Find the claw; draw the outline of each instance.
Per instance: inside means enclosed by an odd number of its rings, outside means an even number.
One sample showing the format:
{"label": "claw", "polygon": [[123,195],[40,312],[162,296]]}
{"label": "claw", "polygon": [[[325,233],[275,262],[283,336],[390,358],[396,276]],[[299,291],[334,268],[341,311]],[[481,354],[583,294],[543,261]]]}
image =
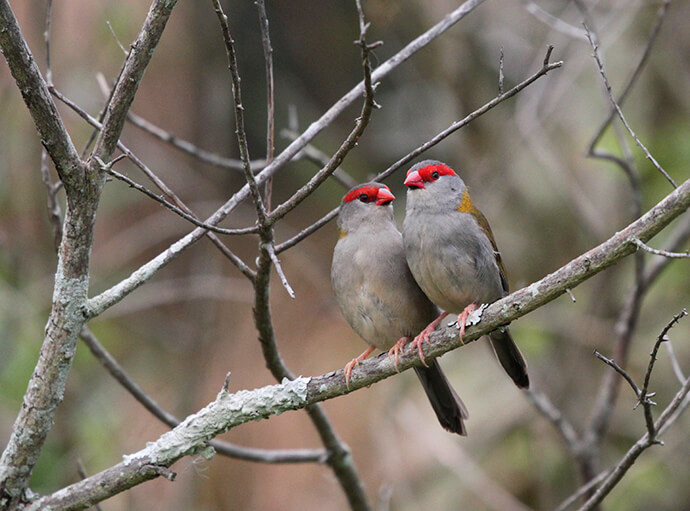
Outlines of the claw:
{"label": "claw", "polygon": [[461,344],[463,343],[462,338],[465,332],[467,318],[477,309],[477,305],[473,303],[467,306],[458,317],[457,322],[458,329],[460,330],[459,336]]}
{"label": "claw", "polygon": [[349,391],[349,384],[351,373],[355,366],[358,366],[360,362],[367,358],[370,354],[374,351],[375,347],[371,346],[357,357],[348,362],[344,368],[344,374],[346,383],[346,387]]}
{"label": "claw", "polygon": [[395,344],[388,352],[388,358],[394,357],[394,364],[397,372],[399,372],[398,365],[400,352],[404,352],[404,347],[409,341],[409,337],[401,337]]}
{"label": "claw", "polygon": [[431,334],[445,317],[450,313],[445,312],[440,315],[434,320],[415,337],[411,344],[411,348],[418,350],[420,360],[425,367],[429,367],[428,366],[425,361],[422,346],[424,343],[431,344],[429,338]]}

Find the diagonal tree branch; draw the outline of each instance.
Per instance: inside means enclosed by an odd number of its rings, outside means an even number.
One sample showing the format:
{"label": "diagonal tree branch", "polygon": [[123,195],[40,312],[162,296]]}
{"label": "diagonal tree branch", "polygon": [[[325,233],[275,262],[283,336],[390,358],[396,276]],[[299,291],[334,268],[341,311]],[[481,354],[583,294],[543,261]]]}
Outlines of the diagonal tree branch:
{"label": "diagonal tree branch", "polygon": [[126,120],[127,114],[155,49],[159,42],[168,20],[178,0],[155,0],[152,4],[137,38],[132,44],[122,71],[116,83],[102,123],[103,127],[98,136],[92,154],[104,161],[109,161],[117,145]]}
{"label": "diagonal tree branch", "polygon": [[[164,409],[135,382],[131,378],[124,369],[102,345],[88,327],[83,327],[80,337],[95,357],[115,380],[154,416],[172,429],[181,423],[174,415]],[[244,447],[214,439],[210,444],[217,453],[233,458],[262,463],[288,463],[323,462],[327,457],[326,451],[322,449],[264,449]]]}
{"label": "diagonal tree branch", "polygon": [[80,179],[83,170],[83,165],[69,135],[37,65],[24,39],[17,21],[7,0],[0,0],[0,47],[40,136],[41,141],[54,163],[61,180],[68,184]]}

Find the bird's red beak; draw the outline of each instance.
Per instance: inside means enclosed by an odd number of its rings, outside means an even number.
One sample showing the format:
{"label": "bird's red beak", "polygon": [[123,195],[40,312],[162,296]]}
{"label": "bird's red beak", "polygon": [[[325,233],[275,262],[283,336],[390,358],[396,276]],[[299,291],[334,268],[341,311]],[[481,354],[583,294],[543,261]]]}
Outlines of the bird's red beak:
{"label": "bird's red beak", "polygon": [[389,204],[396,198],[388,189],[384,188],[379,188],[377,196],[376,205],[380,206]]}
{"label": "bird's red beak", "polygon": [[404,184],[410,188],[416,188],[423,189],[425,188],[423,180],[418,171],[414,171],[407,175],[406,180],[405,178]]}

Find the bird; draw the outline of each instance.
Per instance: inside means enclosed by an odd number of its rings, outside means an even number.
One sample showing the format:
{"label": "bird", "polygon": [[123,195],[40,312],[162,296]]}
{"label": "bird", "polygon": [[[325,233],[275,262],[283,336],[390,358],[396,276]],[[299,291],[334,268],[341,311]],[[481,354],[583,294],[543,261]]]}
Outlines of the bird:
{"label": "bird", "polygon": [[[488,221],[471,200],[468,188],[464,182],[450,166],[437,160],[425,160],[414,165],[408,170],[404,183],[407,187],[407,203],[402,232],[406,259],[412,275],[427,297],[443,311],[438,317],[429,323],[411,343],[412,350],[416,348],[423,360],[422,344],[428,343],[429,336],[449,313],[458,314],[457,324],[462,338],[468,316],[481,304],[488,304],[508,294],[508,284],[504,267]],[[529,388],[529,381],[526,362],[515,343],[508,327],[504,326],[490,333],[489,338],[500,364],[519,388]]]}
{"label": "bird", "polygon": [[[380,183],[368,182],[354,187],[342,198],[338,216],[339,238],[334,249],[331,270],[331,280],[336,301],[342,314],[351,327],[369,346],[363,353],[349,362],[343,370],[348,388],[352,370],[376,349],[388,350],[388,357],[395,357],[396,369],[399,355],[407,343],[425,327],[438,313],[436,306],[428,300],[413,278],[406,262],[402,238],[394,219],[392,202],[395,198],[388,187]],[[414,368],[442,428],[466,437],[467,431],[464,422],[469,416],[466,407],[450,384],[437,361],[433,360],[429,365]]]}

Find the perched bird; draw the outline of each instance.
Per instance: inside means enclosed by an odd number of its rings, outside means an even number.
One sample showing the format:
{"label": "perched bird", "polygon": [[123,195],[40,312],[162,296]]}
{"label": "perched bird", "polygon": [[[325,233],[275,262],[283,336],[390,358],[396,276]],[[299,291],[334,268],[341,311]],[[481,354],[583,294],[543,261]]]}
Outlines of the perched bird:
{"label": "perched bird", "polygon": [[[407,262],[414,278],[429,299],[445,312],[429,324],[413,341],[412,347],[417,348],[423,360],[422,345],[442,320],[450,313],[457,313],[460,336],[464,334],[466,318],[481,304],[488,304],[508,294],[508,285],[500,255],[487,220],[471,201],[467,186],[451,167],[439,161],[428,160],[418,163],[409,169],[404,184],[408,187],[406,215],[403,224],[403,238]],[[490,333],[489,338],[500,363],[519,388],[528,388],[529,382],[525,360],[515,344],[507,327],[502,327]]]}
{"label": "perched bird", "polygon": [[[395,198],[387,186],[377,183],[366,183],[354,187],[342,198],[338,219],[340,237],[334,250],[331,272],[332,284],[337,303],[343,315],[353,329],[370,347],[346,365],[345,375],[348,386],[352,369],[376,349],[389,350],[389,356],[394,356],[397,365],[399,353],[410,339],[421,331],[438,313],[438,309],[428,300],[411,275],[405,259],[402,237],[396,226],[391,203]],[[447,430],[462,435],[467,435],[463,420],[468,418],[467,410],[461,400],[452,388],[436,360],[427,367],[414,367],[441,425]]]}

